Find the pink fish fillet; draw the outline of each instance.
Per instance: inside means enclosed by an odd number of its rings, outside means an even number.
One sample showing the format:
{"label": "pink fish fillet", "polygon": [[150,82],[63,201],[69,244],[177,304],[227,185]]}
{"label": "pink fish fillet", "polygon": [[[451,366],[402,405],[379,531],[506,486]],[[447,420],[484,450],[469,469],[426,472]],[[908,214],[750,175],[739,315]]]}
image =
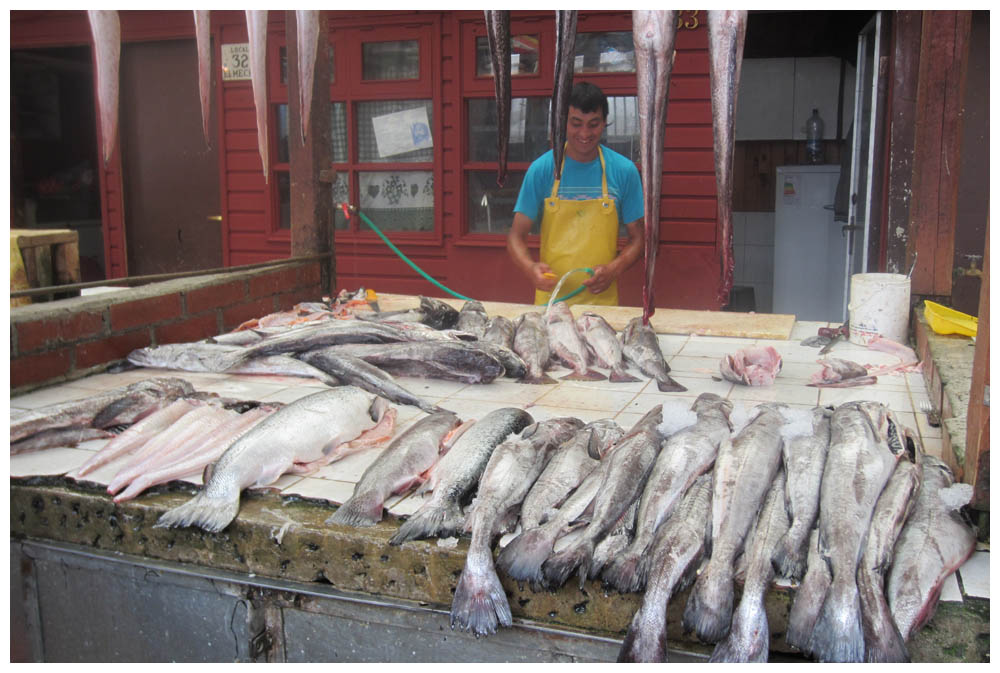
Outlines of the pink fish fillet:
{"label": "pink fish fillet", "polygon": [[773,384],[776,377],[781,370],[782,362],[780,354],[771,346],[740,349],[734,354],[724,356],[720,363],[720,372],[724,379],[749,386],[764,386]]}
{"label": "pink fish fillet", "polygon": [[269,156],[267,138],[268,108],[266,82],[266,62],[267,10],[246,10],[246,16],[249,40],[251,81],[256,112],[258,147],[261,158],[265,182],[268,182]]}
{"label": "pink fish fillet", "polygon": [[728,305],[734,270],[732,212],[734,133],[737,94],[739,89],[742,59],[748,12],[744,10],[707,10],[707,23],[709,45],[711,102],[713,118],[715,169],[717,188],[718,231],[717,242],[721,252],[720,267],[720,279],[717,299],[721,305]]}
{"label": "pink fish fillet", "polygon": [[116,139],[118,118],[119,72],[121,37],[118,13],[112,10],[88,10],[88,18],[94,43],[97,77],[98,98],[103,158],[106,166],[110,160]]}
{"label": "pink fish fillet", "polygon": [[195,408],[197,404],[185,399],[179,399],[131,426],[115,438],[110,441],[99,451],[79,468],[75,476],[79,478],[119,457],[135,450],[150,440],[164,429]]}
{"label": "pink fish fillet", "polygon": [[203,132],[206,144],[210,143],[210,134],[209,130],[210,118],[211,63],[210,20],[210,10],[193,10],[198,61],[199,92],[203,126]]}
{"label": "pink fish fillet", "polygon": [[199,473],[209,464],[218,459],[233,442],[266,416],[273,412],[273,408],[259,407],[246,412],[227,422],[211,434],[203,445],[194,449],[187,455],[159,468],[138,476],[130,482],[127,488],[113,498],[116,503],[134,498],[149,487],[167,482],[182,477]]}
{"label": "pink fish fillet", "polygon": [[677,17],[677,10],[634,10],[632,15],[636,68],[640,139],[640,160],[645,212],[644,282],[642,296],[643,308],[642,323],[648,326],[649,318],[654,312],[653,282],[659,238],[659,220],[664,134],[669,86],[674,57]]}
{"label": "pink fish fillet", "polygon": [[329,462],[340,460],[355,453],[380,445],[392,437],[394,431],[397,412],[395,408],[389,408],[376,425],[369,429],[353,440],[339,445],[333,449],[329,455]]}
{"label": "pink fish fillet", "polygon": [[320,24],[320,10],[296,10],[297,42],[299,82],[300,113],[301,119],[300,129],[301,141],[304,145],[309,129],[313,90]]}
{"label": "pink fish fillet", "polygon": [[919,359],[913,350],[904,344],[877,335],[868,342],[867,347],[873,350],[894,355],[901,360],[897,365],[868,366],[869,373],[873,375],[881,375],[894,372],[909,372],[920,371]]}

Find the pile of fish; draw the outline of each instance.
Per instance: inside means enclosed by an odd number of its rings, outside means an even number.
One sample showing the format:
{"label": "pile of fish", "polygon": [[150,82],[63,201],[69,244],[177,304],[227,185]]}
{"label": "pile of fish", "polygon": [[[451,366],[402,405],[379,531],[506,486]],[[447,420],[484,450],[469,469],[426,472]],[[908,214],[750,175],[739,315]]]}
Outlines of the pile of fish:
{"label": "pile of fish", "polygon": [[512,321],[502,316],[488,316],[480,301],[468,300],[459,311],[443,301],[421,296],[418,308],[395,311],[376,311],[364,299],[365,289],[341,296],[336,304],[301,304],[289,311],[267,316],[206,341],[155,346],[134,350],[127,358],[132,365],[185,371],[283,375],[314,378],[332,387],[344,384],[357,386],[399,404],[414,405],[431,414],[440,410],[397,384],[395,376],[436,378],[483,385],[503,376],[529,384],[556,384],[547,371],[560,365],[573,370],[561,378],[568,380],[639,381],[628,371],[630,367],[655,380],[660,391],[681,392],[687,389],[672,379],[654,330],[636,318],[630,322],[620,336],[601,316],[587,312],[576,318],[565,304],[555,303],[544,312],[528,311]]}

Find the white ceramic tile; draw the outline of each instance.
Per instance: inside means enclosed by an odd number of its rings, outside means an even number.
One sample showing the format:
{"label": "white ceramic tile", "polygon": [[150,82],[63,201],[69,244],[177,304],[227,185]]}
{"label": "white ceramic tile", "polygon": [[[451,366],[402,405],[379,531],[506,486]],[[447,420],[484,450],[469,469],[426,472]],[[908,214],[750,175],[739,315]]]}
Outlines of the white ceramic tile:
{"label": "white ceramic tile", "polygon": [[488,385],[486,384],[468,384],[460,382],[438,379],[432,379],[413,377],[394,377],[397,383],[412,393],[428,400],[440,399],[452,395],[456,392],[470,385]]}
{"label": "white ceramic tile", "polygon": [[819,327],[829,327],[829,322],[803,321],[797,321],[794,325],[791,332],[790,341],[799,342],[807,338],[817,335]]}
{"label": "white ceramic tile", "polygon": [[940,440],[942,437],[942,428],[939,423],[938,427],[933,427],[929,424],[926,413],[921,412],[918,408],[914,415],[916,419],[917,428],[922,438],[926,439],[936,439]]}
{"label": "white ceramic tile", "polygon": [[800,363],[815,364],[816,360],[821,357],[817,349],[806,346],[801,346],[798,342],[790,341],[768,340],[758,340],[757,346],[773,346],[782,358],[783,367],[785,363]]}
{"label": "white ceramic tile", "polygon": [[440,405],[444,408],[455,413],[464,421],[472,419],[478,420],[495,410],[500,408],[507,407],[526,408],[530,413],[531,409],[528,405],[504,404],[500,404],[493,402],[449,398],[442,401]]}
{"label": "white ceramic tile", "polygon": [[[682,393],[663,393],[657,392],[640,394],[625,407],[622,411],[627,414],[634,414],[638,416],[637,420],[650,411],[655,405],[670,403],[691,406],[697,398],[698,393],[688,392]],[[631,428],[633,423],[627,423],[616,416],[615,419],[621,426],[627,430]]]}
{"label": "white ceramic tile", "polygon": [[774,246],[775,227],[774,216],[774,212],[749,212],[746,218],[746,236],[745,240],[747,245]]}
{"label": "white ceramic tile", "polygon": [[746,238],[745,230],[747,225],[746,223],[747,213],[743,212],[733,212],[732,215],[733,239],[733,246],[735,247],[744,245]]}
{"label": "white ceramic tile", "polygon": [[[445,402],[456,399],[484,401],[496,404],[520,406],[534,402],[546,393],[551,386],[525,384],[510,380],[498,380],[488,385],[469,385],[452,394]],[[600,383],[608,384],[606,380]]]}
{"label": "white ceramic tile", "polygon": [[[287,388],[287,386],[271,384],[250,379],[249,377],[228,377],[228,378],[197,386],[198,390],[217,393],[221,396],[250,400],[257,399],[271,395]],[[309,393],[316,393],[316,389],[309,389]]]}
{"label": "white ceramic tile", "polygon": [[304,477],[299,474],[285,473],[274,482],[265,488],[269,490],[281,492],[281,491],[292,486],[297,483]]}
{"label": "white ceramic tile", "polygon": [[92,456],[92,452],[71,448],[52,448],[10,456],[10,477],[22,477],[44,475],[60,475],[77,468]]}
{"label": "white ceramic tile", "polygon": [[756,245],[747,244],[746,249],[746,263],[749,280],[756,282],[773,283],[774,271],[774,246]]}
{"label": "white ceramic tile", "polygon": [[644,414],[632,412],[621,412],[615,416],[614,419],[621,427],[627,431],[631,429],[635,424],[643,418]]}
{"label": "white ceramic tile", "polygon": [[923,449],[928,454],[939,458],[943,458],[943,440],[939,437],[930,437],[922,436]]}
{"label": "white ceramic tile", "polygon": [[588,410],[571,408],[540,405],[533,405],[525,409],[531,414],[535,421],[541,421],[553,418],[568,416],[577,418],[585,423],[589,423],[597,420],[615,417],[615,412],[604,411],[600,410]]}
{"label": "white ceramic tile", "polygon": [[919,410],[926,408],[933,408],[928,394],[924,391],[917,391],[915,392],[911,390],[910,395],[914,409]]}
{"label": "white ceramic tile", "polygon": [[[679,393],[661,393],[672,399],[678,395],[687,397],[696,396],[707,392],[716,394],[723,398],[727,398],[735,384],[729,381],[702,377],[675,374],[671,377],[678,383],[686,387],[688,391]],[[654,384],[642,392],[647,393],[660,393]]]}
{"label": "white ceramic tile", "polygon": [[897,419],[902,426],[914,432],[920,433],[917,427],[915,414],[911,412],[896,411],[894,412]]}
{"label": "white ceramic tile", "polygon": [[925,381],[923,372],[917,371],[919,372],[905,372],[903,375],[906,379],[910,389],[913,392],[922,391],[927,393],[926,381]]}
{"label": "white ceramic tile", "polygon": [[963,602],[963,597],[957,579],[956,574],[954,572],[945,579],[941,592],[939,600],[942,602]]}
{"label": "white ceramic tile", "polygon": [[311,475],[312,478],[319,478],[353,483],[357,483],[364,472],[384,451],[386,445],[375,447],[355,453],[321,468]]}
{"label": "white ceramic tile", "polygon": [[[76,468],[73,468],[73,472],[68,475],[78,481],[91,482],[106,486],[118,473],[121,469],[131,461],[132,455],[124,455],[92,471],[82,477],[77,477],[75,473]],[[93,456],[93,452],[89,452],[88,459]]]}
{"label": "white ceramic tile", "polygon": [[977,552],[958,570],[965,596],[990,599],[990,567],[989,552]]}
{"label": "white ceramic tile", "polygon": [[413,494],[402,499],[398,500],[387,506],[388,511],[395,516],[409,516],[413,514],[424,504],[425,500],[422,496]]}
{"label": "white ceramic tile", "polygon": [[876,401],[884,404],[894,411],[913,412],[913,407],[908,393],[896,390],[881,390],[874,386],[861,386],[854,388],[826,388],[820,389],[819,401],[821,405],[837,405],[850,401]]}
{"label": "white ceramic tile", "polygon": [[280,402],[286,404],[290,404],[304,397],[315,393],[318,389],[302,386],[281,389],[261,396],[257,400],[264,402]]}
{"label": "white ceramic tile", "polygon": [[667,358],[680,352],[690,339],[690,335],[662,334],[658,334],[657,338],[660,348],[662,354]]}
{"label": "white ceramic tile", "polygon": [[808,382],[813,375],[821,371],[821,367],[818,363],[788,362],[783,361],[781,370],[776,378],[776,383],[790,383],[800,384]]}
{"label": "white ceramic tile", "polygon": [[350,483],[310,477],[305,477],[281,491],[283,496],[296,495],[308,498],[322,499],[339,504],[344,502],[353,495],[354,484]]}
{"label": "white ceramic tile", "polygon": [[80,387],[67,383],[37,390],[23,395],[10,398],[11,409],[35,409],[63,402],[79,400],[92,396],[94,391],[84,387]]}
{"label": "white ceramic tile", "polygon": [[684,355],[677,355],[670,360],[671,374],[690,377],[707,378],[714,376],[720,376],[719,371],[719,364],[722,357],[688,357]]}
{"label": "white ceramic tile", "polygon": [[610,412],[617,412],[623,409],[636,394],[630,392],[608,391],[597,395],[593,390],[583,387],[577,387],[567,383],[553,388],[538,400],[537,404],[546,406],[573,409]]}
{"label": "white ceramic tile", "polygon": [[680,356],[689,357],[701,357],[710,358],[718,361],[726,355],[733,354],[742,349],[754,347],[754,339],[707,339],[703,337],[692,337],[679,353]]}
{"label": "white ceramic tile", "polygon": [[729,395],[729,400],[742,400],[755,403],[766,402],[778,402],[802,405],[816,405],[818,397],[817,389],[801,384],[790,383],[786,384],[776,382],[775,384],[768,386],[752,386],[734,385]]}

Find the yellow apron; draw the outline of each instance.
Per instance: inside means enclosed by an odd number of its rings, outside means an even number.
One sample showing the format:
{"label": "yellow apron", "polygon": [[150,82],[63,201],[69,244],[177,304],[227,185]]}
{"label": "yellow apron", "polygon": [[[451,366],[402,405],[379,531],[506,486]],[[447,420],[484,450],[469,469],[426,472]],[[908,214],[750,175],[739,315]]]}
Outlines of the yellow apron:
{"label": "yellow apron", "polygon": [[[570,270],[583,267],[593,267],[611,262],[616,257],[619,225],[615,201],[609,196],[603,152],[598,148],[602,171],[602,195],[600,199],[577,200],[557,198],[560,180],[555,180],[550,198],[545,200],[541,229],[540,260],[549,265],[558,278]],[[617,279],[606,290],[596,295],[586,289],[565,302],[571,304],[618,305]],[[578,288],[589,276],[583,271],[568,277],[558,292],[562,296]],[[535,305],[548,303],[551,293],[535,289]]]}

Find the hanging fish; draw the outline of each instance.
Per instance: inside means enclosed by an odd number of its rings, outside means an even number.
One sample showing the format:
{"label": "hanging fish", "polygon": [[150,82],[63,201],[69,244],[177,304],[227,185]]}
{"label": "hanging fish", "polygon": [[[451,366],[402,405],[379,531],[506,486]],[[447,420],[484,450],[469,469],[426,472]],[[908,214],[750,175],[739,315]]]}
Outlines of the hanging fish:
{"label": "hanging fish", "polygon": [[296,10],[297,44],[299,84],[300,118],[300,139],[303,145],[309,129],[313,91],[313,87],[320,29],[320,10]]}
{"label": "hanging fish", "polygon": [[209,129],[210,115],[211,63],[210,23],[210,10],[193,10],[198,61],[199,90],[203,128],[203,132],[206,144],[210,144],[210,134]]}
{"label": "hanging fish", "polygon": [[577,11],[555,10],[556,29],[555,33],[556,53],[554,72],[554,87],[550,110],[550,128],[552,136],[554,158],[555,178],[560,179],[564,150],[569,103],[572,87],[575,53],[575,44],[577,21]]}
{"label": "hanging fish", "polygon": [[640,160],[644,199],[645,227],[643,305],[642,322],[648,326],[650,316],[655,312],[653,290],[656,256],[659,240],[659,222],[664,134],[670,75],[673,67],[677,19],[677,10],[634,10],[632,15],[636,68],[638,107],[640,134]]}
{"label": "hanging fish", "polygon": [[709,45],[711,99],[713,119],[715,170],[717,186],[718,232],[718,242],[721,250],[720,267],[721,275],[717,298],[721,305],[728,305],[734,270],[732,214],[734,135],[735,115],[747,21],[747,10],[710,10],[706,13]]}
{"label": "hanging fish", "polygon": [[120,25],[118,13],[112,10],[88,10],[88,18],[94,43],[97,72],[97,84],[103,156],[105,165],[110,161],[116,138],[118,118],[119,74],[121,39]]}
{"label": "hanging fish", "polygon": [[510,12],[506,10],[484,10],[487,30],[487,37],[493,71],[496,105],[497,124],[498,186],[503,186],[506,179],[510,120],[511,112],[511,51]]}
{"label": "hanging fish", "polygon": [[266,54],[267,10],[246,10],[246,16],[249,40],[250,60],[250,68],[253,96],[256,112],[258,147],[262,162],[265,182],[268,181],[269,156],[267,138],[267,123]]}

